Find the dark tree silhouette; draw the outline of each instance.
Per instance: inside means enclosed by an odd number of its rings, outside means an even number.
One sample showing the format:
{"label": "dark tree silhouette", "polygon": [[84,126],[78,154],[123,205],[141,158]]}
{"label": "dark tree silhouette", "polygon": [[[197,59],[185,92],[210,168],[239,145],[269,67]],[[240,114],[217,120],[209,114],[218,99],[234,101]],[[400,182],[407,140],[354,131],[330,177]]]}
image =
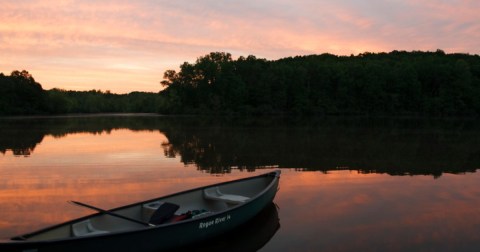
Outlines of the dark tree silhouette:
{"label": "dark tree silhouette", "polygon": [[58,89],[44,90],[27,71],[13,71],[9,77],[0,73],[0,115],[125,112],[133,113],[142,112],[174,114],[229,114],[252,115],[278,114],[295,115],[336,115],[341,114],[376,115],[475,116],[480,114],[480,56],[464,54],[447,54],[440,50],[433,52],[411,51],[393,51],[389,53],[363,53],[356,56],[339,56],[328,54],[290,57],[272,61],[261,59],[251,55],[234,60],[230,53],[214,52],[198,58],[194,63],[184,62],[178,72],[174,70],[165,71],[161,85],[165,88],[158,93],[136,92],[121,95],[98,90],[82,91],[70,91]]}
{"label": "dark tree silhouette", "polygon": [[406,114],[425,115],[478,115],[480,111],[480,59],[479,55],[457,54],[445,54],[441,49],[434,52],[414,52],[395,51],[388,53],[363,53],[356,56],[337,56],[329,54],[291,57],[273,61],[259,59],[254,56],[241,57],[233,61],[229,53],[215,52],[198,58],[194,64],[186,62],[181,65],[178,73],[172,70],[165,71],[163,84],[167,88],[161,93],[169,106],[160,109],[163,113],[224,114],[327,114],[400,115]]}

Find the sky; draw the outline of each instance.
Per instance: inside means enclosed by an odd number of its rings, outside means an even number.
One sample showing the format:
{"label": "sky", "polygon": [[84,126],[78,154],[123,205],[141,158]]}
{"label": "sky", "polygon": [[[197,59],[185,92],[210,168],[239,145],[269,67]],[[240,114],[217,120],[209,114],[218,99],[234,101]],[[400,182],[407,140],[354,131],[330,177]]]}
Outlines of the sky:
{"label": "sky", "polygon": [[151,0],[0,0],[0,72],[8,75],[14,70],[27,70],[44,89],[59,88],[67,90],[100,90],[115,93],[128,93],[134,91],[159,92],[162,88],[160,83],[166,70],[171,69],[177,70],[183,62],[194,62],[197,58],[212,52],[229,52],[234,57],[253,55],[270,60],[293,56],[328,53],[339,55],[354,55],[365,52],[389,52],[395,50],[411,50],[433,51],[440,49],[448,53],[458,53],[480,54],[480,1],[476,0]]}

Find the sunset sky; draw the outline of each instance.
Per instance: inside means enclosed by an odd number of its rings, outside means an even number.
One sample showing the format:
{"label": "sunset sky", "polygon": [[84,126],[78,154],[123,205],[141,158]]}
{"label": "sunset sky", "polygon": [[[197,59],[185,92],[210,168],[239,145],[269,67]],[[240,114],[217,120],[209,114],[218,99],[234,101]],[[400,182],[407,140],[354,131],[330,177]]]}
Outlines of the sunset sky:
{"label": "sunset sky", "polygon": [[289,56],[328,53],[347,55],[365,52],[388,52],[394,50],[416,50],[433,51],[441,49],[449,53],[456,52],[480,54],[480,1],[476,0],[225,0],[121,0],[96,1],[54,0],[35,1],[25,0],[0,0],[0,73],[9,74],[13,70],[28,70],[44,89],[59,88],[70,90],[86,90],[97,89],[119,93],[127,93],[133,91],[159,92],[164,70],[177,68],[184,61],[193,62],[199,57],[214,51],[229,52],[235,57],[252,55],[273,60]]}

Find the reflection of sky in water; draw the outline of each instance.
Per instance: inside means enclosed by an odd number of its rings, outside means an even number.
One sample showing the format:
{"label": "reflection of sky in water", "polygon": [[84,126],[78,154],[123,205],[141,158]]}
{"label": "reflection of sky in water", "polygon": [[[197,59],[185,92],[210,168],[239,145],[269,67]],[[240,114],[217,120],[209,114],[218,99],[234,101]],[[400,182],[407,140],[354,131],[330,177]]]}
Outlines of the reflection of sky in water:
{"label": "reflection of sky in water", "polygon": [[[166,141],[165,136],[157,132],[145,131],[115,130],[108,134],[90,134],[86,133],[72,134],[59,138],[48,136],[35,148],[35,154],[27,157],[14,156],[10,151],[0,157],[0,203],[0,238],[12,236],[16,234],[28,232],[69,219],[91,213],[91,211],[67,204],[69,200],[83,201],[105,208],[110,208],[205,185],[231,179],[231,177],[219,177],[197,172],[195,166],[186,166],[179,161],[179,157],[175,158],[165,157],[161,144]],[[252,175],[236,172],[230,176],[246,177]]]}
{"label": "reflection of sky in water", "polygon": [[266,248],[281,248],[285,251],[293,251],[298,247],[316,248],[327,251],[360,251],[371,250],[390,251],[395,250],[400,251],[432,249],[453,251],[469,243],[478,245],[480,241],[479,227],[480,223],[479,210],[480,196],[479,177],[478,173],[463,175],[445,175],[436,180],[429,176],[392,176],[377,174],[360,174],[356,172],[340,171],[327,174],[312,172],[293,173],[283,172],[281,189],[276,202],[280,205],[280,216],[282,228],[274,238],[274,242],[269,243]]}
{"label": "reflection of sky in water", "polygon": [[[384,174],[360,174],[356,171],[300,172],[283,169],[280,190],[275,201],[280,207],[279,213],[281,228],[262,251],[322,251],[363,251],[367,250],[396,251],[447,250],[452,251],[478,247],[480,243],[480,188],[478,182],[480,178],[478,173],[468,173],[464,175],[444,174],[435,180],[432,176],[391,176]],[[92,211],[66,204],[67,200],[76,200],[105,208],[109,208],[204,185],[265,172],[259,169],[254,172],[240,172],[236,170],[226,176],[216,176],[203,172],[198,172],[195,165],[184,166],[179,157],[166,159],[161,144],[167,141],[163,133],[148,131],[114,130],[109,134],[71,134],[61,138],[46,136],[35,149],[35,154],[28,157],[14,157],[10,151],[0,157],[0,237],[7,237],[33,230],[86,214]]]}
{"label": "reflection of sky in water", "polygon": [[[164,158],[163,151],[161,147],[161,143],[167,140],[164,135],[158,133],[146,132],[137,132],[134,136],[130,130],[117,130],[109,134],[100,134],[96,135],[88,133],[80,133],[72,134],[62,138],[54,138],[51,136],[46,136],[36,149],[34,154],[27,159],[16,159],[11,162],[23,164],[30,166],[57,165],[96,164],[115,164],[124,160],[134,160],[141,161],[138,165],[168,160]],[[6,157],[12,153],[7,152]]]}

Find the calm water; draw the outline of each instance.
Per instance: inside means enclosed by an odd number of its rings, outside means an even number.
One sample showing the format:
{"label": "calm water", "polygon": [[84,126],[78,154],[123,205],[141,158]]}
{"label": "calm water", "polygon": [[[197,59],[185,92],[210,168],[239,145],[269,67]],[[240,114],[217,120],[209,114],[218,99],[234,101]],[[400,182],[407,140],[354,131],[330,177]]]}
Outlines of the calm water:
{"label": "calm water", "polygon": [[480,166],[480,121],[470,120],[370,119],[362,118],[321,118],[314,120],[275,118],[254,119],[242,118],[218,119],[200,119],[185,117],[135,116],[127,115],[117,116],[105,115],[92,117],[23,118],[0,118],[0,238],[6,238],[91,213],[91,211],[68,204],[68,200],[75,200],[106,208],[110,208],[187,189],[262,173],[275,169],[282,169],[280,189],[275,201],[278,208],[272,205],[247,225],[219,239],[202,244],[203,251],[220,251],[235,248],[240,251],[476,251],[480,246],[480,176],[476,171]]}

